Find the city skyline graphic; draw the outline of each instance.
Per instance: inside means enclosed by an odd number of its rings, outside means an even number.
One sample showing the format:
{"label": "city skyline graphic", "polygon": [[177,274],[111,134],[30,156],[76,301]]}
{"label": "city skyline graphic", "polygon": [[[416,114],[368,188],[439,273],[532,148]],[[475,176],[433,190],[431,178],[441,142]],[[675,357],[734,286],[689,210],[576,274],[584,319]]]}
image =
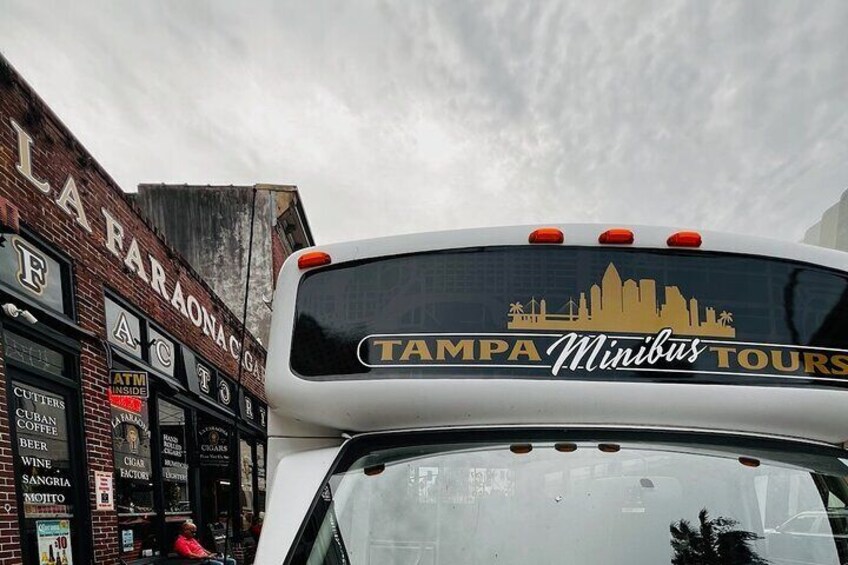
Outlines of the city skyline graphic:
{"label": "city skyline graphic", "polygon": [[564,305],[565,313],[552,313],[548,311],[546,299],[537,300],[534,296],[526,305],[516,301],[509,305],[507,328],[511,330],[531,330],[546,329],[615,332],[653,333],[669,327],[677,335],[720,337],[735,337],[732,313],[724,310],[717,314],[714,306],[705,306],[701,318],[701,306],[695,296],[687,299],[676,285],[664,286],[664,302],[658,303],[657,286],[655,279],[627,280],[623,282],[614,264],[610,262],[599,285],[595,283],[589,290],[588,301],[585,291],[580,293],[576,303],[572,296]]}

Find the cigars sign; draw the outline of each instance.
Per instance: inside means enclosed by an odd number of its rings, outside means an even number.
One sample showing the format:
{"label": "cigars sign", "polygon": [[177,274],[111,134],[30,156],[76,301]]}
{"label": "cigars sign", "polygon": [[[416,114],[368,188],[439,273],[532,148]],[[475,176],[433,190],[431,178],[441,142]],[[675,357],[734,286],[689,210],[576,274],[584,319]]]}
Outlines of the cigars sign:
{"label": "cigars sign", "polygon": [[610,262],[601,281],[552,311],[544,298],[531,297],[514,301],[505,308],[506,331],[499,333],[372,334],[360,340],[357,350],[359,363],[370,368],[414,368],[419,370],[461,368],[538,370],[557,378],[567,378],[576,372],[583,378],[607,379],[611,373],[656,379],[679,379],[692,378],[715,380],[746,378],[801,380],[813,382],[848,382],[848,350],[820,347],[737,341],[734,315],[720,304],[701,304],[697,297],[684,295],[677,285],[658,289],[655,279],[622,280],[614,264]]}
{"label": "cigars sign", "polygon": [[[33,158],[33,138],[12,118],[11,125],[17,135],[18,149],[17,173],[39,192],[48,196],[59,209],[73,219],[80,229],[89,235],[93,234],[92,222],[95,218],[102,224],[103,244],[109,252],[175,311],[188,320],[216,345],[238,362],[240,350],[239,336],[229,331],[198,299],[185,288],[179,276],[172,273],[151,254],[147,253],[136,237],[104,206],[95,211],[82,198],[73,175],[68,175],[63,186],[57,190],[39,176]],[[28,261],[24,264],[28,277],[34,280],[44,280],[47,275],[47,265]],[[262,366],[251,351],[245,351],[243,361],[244,369],[259,376],[262,370]],[[41,268],[46,272],[32,272]]]}

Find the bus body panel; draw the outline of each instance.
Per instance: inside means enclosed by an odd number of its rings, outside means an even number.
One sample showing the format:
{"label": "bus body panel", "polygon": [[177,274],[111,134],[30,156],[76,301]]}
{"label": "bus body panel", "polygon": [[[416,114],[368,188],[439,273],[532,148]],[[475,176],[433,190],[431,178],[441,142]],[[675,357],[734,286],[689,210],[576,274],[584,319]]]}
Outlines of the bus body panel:
{"label": "bus body panel", "polygon": [[[313,380],[296,375],[290,364],[298,289],[305,271],[298,268],[298,257],[317,249],[331,255],[332,265],[416,253],[500,246],[527,247],[529,235],[538,225],[411,235],[329,245],[297,252],[287,260],[278,276],[265,381],[269,407],[268,484],[269,492],[266,520],[255,563],[266,565],[283,563],[336,457],[347,434],[406,430],[498,428],[549,427],[568,433],[566,429],[657,430],[663,432],[694,431],[752,436],[754,440],[778,437],[833,444],[848,441],[848,413],[844,409],[845,389],[807,386],[803,379],[776,386],[700,384],[646,378],[644,382],[570,378],[470,378],[460,370],[442,371],[437,377],[330,380]],[[695,252],[736,254],[797,262],[840,271],[848,271],[848,255],[831,250],[759,238],[700,231],[704,244]],[[559,225],[566,237],[562,247],[597,248],[599,234],[614,225],[580,225]],[[666,239],[678,229],[635,226],[635,242],[625,247],[636,250],[668,250]]]}
{"label": "bus body panel", "polygon": [[[333,381],[306,380],[293,373],[290,364],[291,344],[298,286],[304,273],[297,265],[298,257],[310,249],[294,254],[282,267],[277,286],[266,375],[266,391],[272,409],[286,414],[287,421],[270,419],[269,436],[332,436],[338,433],[454,425],[566,425],[570,424],[670,426],[785,435],[835,443],[848,440],[848,414],[841,407],[843,390],[805,387],[722,386],[645,382],[610,382],[561,379],[466,379],[461,371],[436,378]],[[332,257],[332,266],[357,260],[439,250],[474,248],[478,246],[525,246],[533,226],[421,234],[331,245],[319,247]],[[725,252],[791,260],[842,270],[848,269],[848,254],[825,249],[758,238],[703,232],[703,245],[696,252]],[[566,246],[598,247],[598,235],[610,225],[562,225]],[[632,249],[668,249],[666,240],[675,228],[634,227],[635,239]],[[319,426],[325,433],[303,432],[303,426]]]}
{"label": "bus body panel", "polygon": [[269,438],[269,455],[274,454],[275,459],[269,459],[269,489],[263,531],[255,558],[255,564],[279,565],[283,563],[286,553],[293,542],[318,490],[325,478],[339,452],[340,447],[332,447],[308,450],[279,457],[285,448]]}

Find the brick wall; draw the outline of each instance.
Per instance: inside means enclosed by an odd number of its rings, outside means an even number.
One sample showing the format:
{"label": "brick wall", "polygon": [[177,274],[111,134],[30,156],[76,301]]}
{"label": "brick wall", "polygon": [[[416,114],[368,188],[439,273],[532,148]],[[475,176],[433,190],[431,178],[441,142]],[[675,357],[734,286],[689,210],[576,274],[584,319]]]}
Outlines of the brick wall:
{"label": "brick wall", "polygon": [[[167,331],[232,377],[237,377],[237,362],[153,289],[106,248],[106,224],[100,208],[106,209],[125,229],[124,252],[134,235],[139,244],[146,265],[148,253],[160,263],[168,274],[168,291],[172,293],[174,283],[179,280],[184,293],[193,295],[227,330],[227,335],[239,335],[240,322],[145,219],[108,175],[11,67],[0,56],[0,194],[20,208],[21,222],[72,260],[79,326],[105,340],[104,283],[110,286]],[[82,342],[81,371],[88,475],[92,494],[94,470],[113,471],[110,416],[107,396],[108,374],[103,347],[97,339],[89,339]],[[20,563],[17,513],[5,389],[5,374],[0,351],[0,518],[0,565]],[[96,512],[92,495],[94,563],[115,563],[117,547],[117,524],[114,512]],[[34,175],[50,184],[51,194],[43,194],[16,170],[18,159],[18,136],[11,122],[12,118],[33,138],[32,155]],[[92,233],[85,231],[71,215],[62,210],[55,201],[70,175],[75,180]],[[244,371],[244,386],[260,399],[265,400],[261,374]],[[250,337],[246,344],[260,366],[264,367],[265,355],[261,346]]]}

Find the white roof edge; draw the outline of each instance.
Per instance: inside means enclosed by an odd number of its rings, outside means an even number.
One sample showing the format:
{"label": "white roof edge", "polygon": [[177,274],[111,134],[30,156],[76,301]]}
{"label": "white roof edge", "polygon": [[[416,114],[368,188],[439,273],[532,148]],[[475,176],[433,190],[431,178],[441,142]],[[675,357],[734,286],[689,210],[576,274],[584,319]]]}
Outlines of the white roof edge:
{"label": "white roof edge", "polygon": [[[463,229],[416,233],[328,244],[297,251],[292,258],[316,250],[326,251],[332,256],[334,262],[345,261],[396,254],[453,249],[479,245],[495,246],[500,245],[527,245],[530,232],[541,227],[557,227],[565,233],[564,247],[575,246],[599,246],[598,237],[604,231],[611,228],[629,228],[635,233],[635,242],[630,245],[603,245],[603,247],[616,247],[662,249],[688,249],[694,251],[721,252],[753,255],[799,261],[841,270],[848,270],[848,253],[806,244],[763,237],[695,229],[682,227],[615,224],[562,223],[558,224],[528,225]],[[670,248],[667,244],[667,238],[675,232],[684,231],[696,231],[702,235],[703,243],[700,248]]]}

